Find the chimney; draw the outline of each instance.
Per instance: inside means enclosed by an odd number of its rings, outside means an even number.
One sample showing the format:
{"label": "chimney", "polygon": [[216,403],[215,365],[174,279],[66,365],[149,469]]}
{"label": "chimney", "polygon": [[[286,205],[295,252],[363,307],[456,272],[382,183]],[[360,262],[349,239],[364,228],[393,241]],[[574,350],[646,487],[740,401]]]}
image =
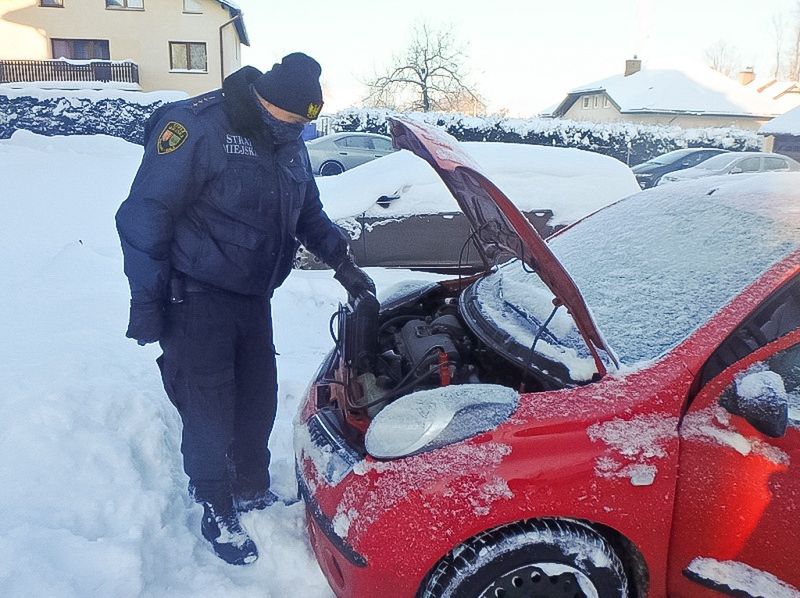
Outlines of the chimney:
{"label": "chimney", "polygon": [[741,85],[745,86],[751,83],[756,78],[753,67],[747,67],[738,73],[738,81]]}
{"label": "chimney", "polygon": [[634,54],[633,59],[626,60],[625,65],[625,71],[624,76],[626,77],[636,73],[641,70],[641,60]]}

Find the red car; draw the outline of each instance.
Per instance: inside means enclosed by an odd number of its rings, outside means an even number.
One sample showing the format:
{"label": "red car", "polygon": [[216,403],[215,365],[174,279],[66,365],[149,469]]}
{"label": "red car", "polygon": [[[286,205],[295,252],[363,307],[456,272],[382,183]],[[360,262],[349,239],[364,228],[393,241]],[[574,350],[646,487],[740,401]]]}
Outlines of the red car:
{"label": "red car", "polygon": [[411,287],[378,305],[367,295],[340,309],[336,348],[322,364],[298,416],[295,430],[298,482],[307,506],[309,537],[321,567],[336,595],[361,598],[562,596],[611,597],[800,596],[800,216],[797,174],[761,175],[745,181],[704,181],[642,192],[609,206],[542,242],[528,222],[447,135],[409,120],[392,122],[394,143],[423,157],[440,174],[468,217],[487,264],[507,262],[474,278]]}

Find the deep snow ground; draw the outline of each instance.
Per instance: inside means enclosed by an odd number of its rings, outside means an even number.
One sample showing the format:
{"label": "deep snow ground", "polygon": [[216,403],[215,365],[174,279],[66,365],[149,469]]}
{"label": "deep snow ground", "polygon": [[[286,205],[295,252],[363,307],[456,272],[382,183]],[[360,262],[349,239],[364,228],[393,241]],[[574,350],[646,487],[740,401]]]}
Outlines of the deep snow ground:
{"label": "deep snow ground", "polygon": [[[248,568],[229,567],[217,559],[199,534],[200,508],[187,499],[179,449],[181,421],[164,394],[154,361],[159,352],[155,344],[142,348],[124,337],[129,296],[112,216],[127,192],[141,155],[140,147],[106,136],[47,138],[20,131],[0,145],[0,319],[0,489],[0,595],[61,597],[208,596],[326,597],[332,595],[312,555],[305,536],[302,505],[276,506],[243,519],[262,552],[258,563]],[[274,300],[280,388],[278,421],[271,442],[274,458],[271,470],[276,490],[286,493],[293,489],[291,422],[306,383],[330,345],[327,320],[345,294],[327,272],[294,272]],[[373,270],[379,289],[406,278],[437,278],[403,271]]]}

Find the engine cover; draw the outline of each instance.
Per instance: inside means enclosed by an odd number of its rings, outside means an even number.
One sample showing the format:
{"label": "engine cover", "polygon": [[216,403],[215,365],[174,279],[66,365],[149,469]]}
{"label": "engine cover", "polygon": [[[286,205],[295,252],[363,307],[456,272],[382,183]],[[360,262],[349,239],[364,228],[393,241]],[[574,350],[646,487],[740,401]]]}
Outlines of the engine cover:
{"label": "engine cover", "polygon": [[445,333],[436,332],[431,325],[422,320],[411,320],[405,324],[397,334],[397,344],[399,352],[409,363],[411,367],[417,367],[420,373],[424,372],[426,368],[439,363],[439,352],[435,348],[442,350],[447,353],[448,360],[458,368],[461,364],[461,357],[451,337]]}

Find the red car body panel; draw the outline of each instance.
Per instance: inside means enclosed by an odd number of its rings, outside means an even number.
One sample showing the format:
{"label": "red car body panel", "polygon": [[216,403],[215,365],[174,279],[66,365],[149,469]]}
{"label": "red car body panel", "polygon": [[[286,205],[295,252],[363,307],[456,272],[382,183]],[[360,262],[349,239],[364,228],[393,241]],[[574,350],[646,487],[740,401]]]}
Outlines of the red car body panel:
{"label": "red car body panel", "polygon": [[[552,517],[582,520],[623,536],[647,567],[648,597],[720,595],[687,579],[683,572],[694,557],[740,559],[799,586],[798,572],[791,569],[800,549],[796,535],[789,538],[797,550],[770,550],[762,543],[748,543],[757,527],[761,538],[777,533],[797,516],[796,503],[787,503],[770,512],[768,483],[780,483],[800,497],[796,472],[791,480],[780,464],[745,461],[734,451],[684,434],[686,417],[715,403],[719,389],[730,383],[734,373],[726,369],[693,398],[702,368],[716,348],[758,307],[788,281],[800,275],[800,251],[795,251],[762,275],[677,346],[653,363],[631,372],[613,372],[590,384],[557,391],[522,394],[514,416],[492,431],[449,446],[400,459],[381,462],[367,456],[336,482],[328,482],[318,462],[298,450],[298,479],[307,504],[310,539],[322,569],[337,595],[360,598],[414,597],[430,570],[450,551],[481,532],[526,519]],[[576,286],[543,242],[544,249],[531,263],[554,293],[585,326],[581,331],[595,357],[604,344]],[[539,247],[527,221],[516,226],[516,209],[503,203],[504,195],[453,153],[438,152],[433,144],[427,149],[439,174],[463,169],[493,199],[526,247]],[[302,426],[318,412],[316,389],[312,386],[295,425]],[[793,463],[798,457],[798,431],[793,427],[780,442]],[[729,492],[709,492],[708,484],[696,483],[704,475],[712,477]],[[733,417],[739,433],[752,438],[755,430],[741,418]],[[736,532],[727,518],[732,512],[746,524]],[[737,488],[729,472],[742,472],[747,483]],[[394,127],[407,134],[414,123],[395,121]],[[341,385],[325,385],[334,398],[343,392]],[[753,362],[769,352],[775,343],[751,355]],[[798,342],[794,334],[783,343]],[[709,516],[710,506],[721,507]]]}
{"label": "red car body panel", "polygon": [[[383,463],[369,457],[336,486],[325,486],[311,460],[302,461],[301,473],[322,513],[332,521],[349,513],[349,525],[343,540],[366,560],[366,568],[350,564],[309,515],[310,538],[323,571],[339,597],[413,596],[432,567],[450,550],[481,531],[529,518],[552,517],[580,519],[611,528],[629,540],[643,557],[649,574],[649,597],[668,596],[668,562],[675,562],[669,580],[688,596],[719,595],[686,580],[681,574],[687,558],[671,556],[676,490],[679,485],[681,448],[677,429],[698,372],[718,344],[759,305],[789,279],[800,274],[800,252],[796,252],[769,271],[675,349],[650,366],[624,376],[611,375],[586,386],[552,392],[524,394],[513,417],[492,432],[430,452]],[[645,434],[656,429],[652,444],[634,448],[615,443],[615,431],[633,427]],[[655,466],[657,470],[651,484],[636,486],[625,469],[639,465]],[[703,530],[681,529],[686,546],[701,546]],[[784,570],[779,560],[796,556],[772,553],[776,558],[764,570]],[[303,411],[306,417],[315,411],[312,392]],[[678,507],[694,499],[688,494]]]}

